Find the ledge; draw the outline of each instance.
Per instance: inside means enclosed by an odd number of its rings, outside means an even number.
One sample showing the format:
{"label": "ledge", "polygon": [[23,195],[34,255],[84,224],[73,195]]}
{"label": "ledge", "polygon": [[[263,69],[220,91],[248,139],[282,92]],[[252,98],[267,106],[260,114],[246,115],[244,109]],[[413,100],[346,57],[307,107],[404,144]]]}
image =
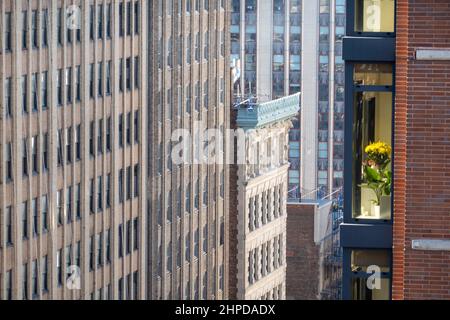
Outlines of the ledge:
{"label": "ledge", "polygon": [[245,129],[256,129],[291,118],[297,115],[300,109],[300,93],[296,94],[268,102],[250,105],[239,108],[236,122],[239,127]]}

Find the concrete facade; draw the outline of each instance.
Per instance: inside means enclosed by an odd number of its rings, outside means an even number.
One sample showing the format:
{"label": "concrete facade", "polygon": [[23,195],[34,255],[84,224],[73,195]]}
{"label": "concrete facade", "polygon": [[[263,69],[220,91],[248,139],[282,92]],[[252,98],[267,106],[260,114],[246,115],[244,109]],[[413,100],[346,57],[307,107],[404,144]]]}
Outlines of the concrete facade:
{"label": "concrete facade", "polygon": [[[125,6],[126,1],[71,1],[74,11],[68,10],[69,1],[15,1],[0,2],[0,15],[2,36],[0,81],[3,85],[0,94],[2,103],[0,123],[1,156],[0,215],[1,226],[0,257],[0,299],[143,299],[146,294],[146,240],[144,231],[147,222],[145,194],[146,182],[141,173],[147,166],[145,137],[147,112],[145,108],[146,67],[147,1],[134,1]],[[76,30],[65,28],[73,23]],[[125,27],[126,16],[129,24]]]}
{"label": "concrete facade", "polygon": [[[178,165],[172,162],[172,148],[176,145],[172,140],[172,133],[178,129],[186,129],[193,135],[197,128],[226,130],[229,125],[229,90],[230,86],[229,55],[229,1],[159,1],[151,1],[149,34],[149,106],[153,106],[149,119],[148,141],[150,146],[148,156],[149,162],[147,199],[149,204],[148,249],[149,264],[148,299],[172,299],[191,300],[226,299],[228,295],[228,233],[228,168],[223,164],[193,164],[188,162]],[[191,141],[191,145],[203,146],[203,141]]]}
{"label": "concrete facade", "polygon": [[192,130],[195,121],[201,121],[205,128],[227,129],[229,121],[229,24],[229,1],[57,0],[0,0],[0,96],[1,100],[0,133],[0,299],[227,299],[228,251],[228,171],[225,165],[176,165],[171,162],[171,133],[180,127]]}

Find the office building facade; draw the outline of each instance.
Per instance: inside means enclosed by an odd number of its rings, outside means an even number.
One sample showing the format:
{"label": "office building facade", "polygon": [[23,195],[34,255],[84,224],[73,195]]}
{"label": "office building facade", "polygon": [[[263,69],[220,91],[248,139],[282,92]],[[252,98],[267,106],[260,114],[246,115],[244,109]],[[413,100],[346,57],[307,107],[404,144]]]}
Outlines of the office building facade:
{"label": "office building facade", "polygon": [[[149,32],[149,111],[148,190],[147,198],[149,207],[148,246],[149,267],[148,299],[206,300],[211,299],[226,299],[228,295],[227,233],[228,219],[227,195],[228,191],[228,170],[224,160],[211,164],[204,162],[194,164],[187,161],[180,164],[172,162],[172,152],[175,144],[172,140],[172,133],[178,129],[186,129],[192,136],[199,129],[220,129],[222,133],[228,128],[230,71],[229,53],[229,16],[228,1],[170,1],[160,0],[151,2]],[[191,159],[195,158],[194,149],[203,147],[204,141],[194,140],[191,144],[195,146],[189,155]]]}
{"label": "office building facade", "polygon": [[41,1],[7,1],[0,2],[1,58],[0,178],[0,299],[219,299],[227,297],[227,206],[227,169],[220,165],[177,166],[171,162],[171,134],[177,127],[191,130],[195,120],[207,127],[227,128],[228,116],[226,88],[229,84],[227,1],[116,1]]}
{"label": "office building facade", "polygon": [[0,5],[1,37],[1,126],[0,249],[0,299],[140,299],[145,297],[147,256],[145,250],[146,242],[144,230],[146,223],[146,183],[141,174],[146,167],[146,145],[145,74],[147,1],[74,1],[70,4],[66,1],[2,1]]}
{"label": "office building facade", "polygon": [[344,100],[344,66],[342,58],[342,37],[345,33],[345,0],[316,0],[312,1],[288,0],[259,1],[255,0],[233,0],[231,18],[231,59],[237,62],[240,67],[240,80],[234,84],[234,96],[247,97],[254,94],[260,101],[266,101],[302,91],[302,108],[300,114],[293,122],[294,126],[290,132],[290,145],[289,198],[314,197],[319,190],[319,195],[326,195],[341,188],[343,184],[343,128]]}

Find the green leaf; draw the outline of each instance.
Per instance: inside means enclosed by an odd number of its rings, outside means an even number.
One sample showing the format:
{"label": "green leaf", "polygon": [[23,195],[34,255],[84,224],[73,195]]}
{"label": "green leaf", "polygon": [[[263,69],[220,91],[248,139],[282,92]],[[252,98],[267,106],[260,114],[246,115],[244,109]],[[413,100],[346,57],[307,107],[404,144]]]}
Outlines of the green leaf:
{"label": "green leaf", "polygon": [[381,176],[378,170],[372,168],[368,166],[365,166],[365,172],[367,179],[369,182],[372,181],[376,182],[381,181]]}

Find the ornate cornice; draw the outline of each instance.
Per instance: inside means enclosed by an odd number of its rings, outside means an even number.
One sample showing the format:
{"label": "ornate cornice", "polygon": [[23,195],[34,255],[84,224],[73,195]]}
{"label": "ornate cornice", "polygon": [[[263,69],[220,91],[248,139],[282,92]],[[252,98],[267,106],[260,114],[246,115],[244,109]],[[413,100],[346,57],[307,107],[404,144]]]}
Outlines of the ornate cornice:
{"label": "ornate cornice", "polygon": [[267,102],[253,105],[252,108],[247,107],[242,107],[238,110],[237,121],[238,126],[244,129],[255,129],[267,126],[274,123],[289,119],[297,115],[300,109],[300,93],[298,93],[293,95]]}

